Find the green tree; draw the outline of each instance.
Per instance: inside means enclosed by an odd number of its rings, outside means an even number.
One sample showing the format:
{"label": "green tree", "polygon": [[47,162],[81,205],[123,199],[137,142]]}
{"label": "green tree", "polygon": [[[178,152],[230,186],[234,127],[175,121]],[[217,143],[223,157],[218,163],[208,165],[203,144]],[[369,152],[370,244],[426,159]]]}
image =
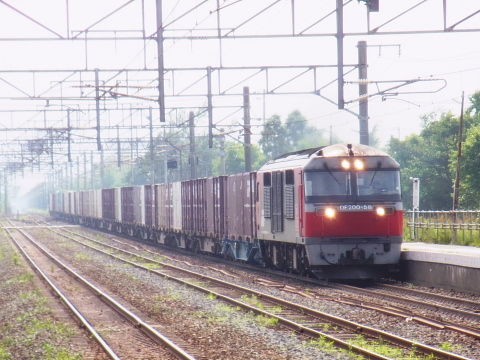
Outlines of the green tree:
{"label": "green tree", "polygon": [[[228,142],[226,145],[225,172],[227,174],[234,174],[241,173],[245,172],[245,158],[244,145],[240,143],[234,142]],[[258,170],[265,162],[265,157],[258,145],[252,143],[251,147],[252,165],[252,171]],[[221,162],[217,161],[215,167],[219,167]]]}
{"label": "green tree", "polygon": [[259,143],[266,157],[271,159],[286,153],[293,151],[320,146],[328,144],[323,132],[315,127],[308,125],[307,120],[297,109],[288,115],[284,125],[283,126],[279,116],[275,115],[268,119],[264,126]]}
{"label": "green tree", "polygon": [[469,99],[472,105],[467,109],[467,115],[471,116],[478,119],[480,116],[480,91],[475,93],[469,98]]}
{"label": "green tree", "polygon": [[291,151],[291,148],[288,142],[287,138],[287,134],[285,129],[282,125],[280,117],[278,115],[274,115],[267,120],[261,133],[261,139],[259,140],[259,144],[263,151],[266,156],[271,159]]}
{"label": "green tree", "polygon": [[287,139],[289,146],[292,150],[298,150],[298,146],[310,129],[307,125],[307,120],[297,109],[287,116],[285,127],[285,131]]}
{"label": "green tree", "polygon": [[462,180],[460,188],[460,204],[462,208],[479,209],[480,207],[480,178],[479,174],[480,164],[480,126],[477,126],[470,129],[463,148],[463,153],[461,171],[461,176]]}
{"label": "green tree", "polygon": [[[388,146],[388,153],[397,161],[398,161],[401,167],[402,181],[402,187],[403,201],[406,208],[412,208],[412,183],[409,178],[417,177],[421,179],[426,175],[422,171],[424,140],[420,135],[411,135],[402,141],[392,137]],[[425,200],[424,196],[421,196],[421,201],[420,208],[425,208]]]}
{"label": "green tree", "polygon": [[392,139],[389,146],[389,152],[401,164],[403,176],[403,187],[406,191],[406,204],[411,205],[410,197],[411,193],[409,190],[411,186],[409,177],[416,177],[421,179],[421,196],[420,208],[426,210],[432,209],[437,210],[450,209],[452,205],[452,186],[453,182],[452,163],[457,141],[459,122],[451,113],[441,114],[440,119],[435,119],[433,115],[424,116],[424,127],[419,136],[414,135],[402,141]]}

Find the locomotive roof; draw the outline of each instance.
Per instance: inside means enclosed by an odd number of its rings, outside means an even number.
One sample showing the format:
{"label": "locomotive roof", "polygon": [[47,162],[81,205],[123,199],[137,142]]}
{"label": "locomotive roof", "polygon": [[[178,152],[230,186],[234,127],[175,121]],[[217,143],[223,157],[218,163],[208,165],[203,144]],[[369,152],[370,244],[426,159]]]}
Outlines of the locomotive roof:
{"label": "locomotive roof", "polygon": [[301,150],[284,154],[268,162],[258,170],[261,171],[267,171],[288,168],[304,167],[314,159],[334,157],[377,157],[389,158],[392,166],[397,167],[399,166],[397,162],[391,158],[388,154],[382,151],[366,145],[356,144],[337,144]]}

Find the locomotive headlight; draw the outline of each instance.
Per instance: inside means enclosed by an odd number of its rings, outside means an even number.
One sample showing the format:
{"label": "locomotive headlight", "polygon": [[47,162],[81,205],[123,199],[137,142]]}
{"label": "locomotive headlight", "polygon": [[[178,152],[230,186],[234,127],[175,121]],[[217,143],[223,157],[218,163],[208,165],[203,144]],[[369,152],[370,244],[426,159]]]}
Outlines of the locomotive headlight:
{"label": "locomotive headlight", "polygon": [[364,170],[365,165],[363,161],[359,159],[355,159],[354,162],[354,168],[357,170]]}
{"label": "locomotive headlight", "polygon": [[386,214],[386,209],[383,207],[377,207],[376,210],[376,214],[379,216],[385,216]]}
{"label": "locomotive headlight", "polygon": [[349,161],[345,159],[341,161],[341,165],[343,169],[347,170],[350,169],[351,165]]}
{"label": "locomotive headlight", "polygon": [[325,209],[324,213],[327,218],[332,219],[336,216],[336,210],[334,208],[329,207],[325,208]]}

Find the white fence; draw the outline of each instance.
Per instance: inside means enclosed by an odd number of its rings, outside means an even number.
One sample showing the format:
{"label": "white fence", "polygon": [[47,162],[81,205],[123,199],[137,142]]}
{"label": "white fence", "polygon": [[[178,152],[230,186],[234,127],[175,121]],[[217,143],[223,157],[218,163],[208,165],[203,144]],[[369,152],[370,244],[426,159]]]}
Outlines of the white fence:
{"label": "white fence", "polygon": [[410,240],[448,244],[471,245],[480,245],[480,210],[433,211],[425,211],[411,210],[405,212],[405,219],[406,225],[405,238]]}

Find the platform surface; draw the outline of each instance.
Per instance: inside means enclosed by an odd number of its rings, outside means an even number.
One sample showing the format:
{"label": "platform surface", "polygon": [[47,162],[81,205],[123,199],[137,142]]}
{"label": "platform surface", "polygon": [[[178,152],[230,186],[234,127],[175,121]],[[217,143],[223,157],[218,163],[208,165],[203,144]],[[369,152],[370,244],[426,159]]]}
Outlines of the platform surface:
{"label": "platform surface", "polygon": [[445,245],[414,242],[404,242],[402,245],[402,250],[401,259],[405,261],[416,261],[436,263],[460,266],[474,268],[480,268],[480,248],[476,247],[452,245]]}

